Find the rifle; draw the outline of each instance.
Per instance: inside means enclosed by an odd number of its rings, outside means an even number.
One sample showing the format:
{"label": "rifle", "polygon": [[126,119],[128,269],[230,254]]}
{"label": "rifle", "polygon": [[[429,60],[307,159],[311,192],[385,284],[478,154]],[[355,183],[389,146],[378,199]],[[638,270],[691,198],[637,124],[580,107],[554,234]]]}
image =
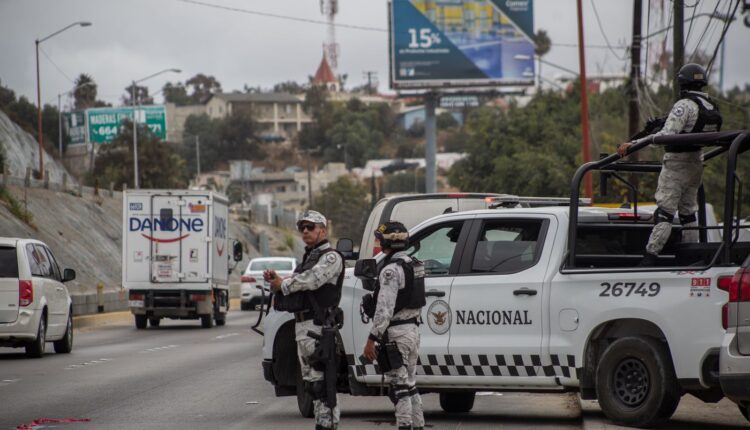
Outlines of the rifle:
{"label": "rifle", "polygon": [[648,119],[643,129],[630,137],[630,141],[634,141],[650,135],[659,131],[663,128],[667,118],[666,116],[654,118],[654,117]]}
{"label": "rifle", "polygon": [[336,336],[338,331],[343,325],[343,312],[339,307],[323,309],[321,310],[313,296],[311,300],[316,315],[321,316],[322,327],[320,335],[312,331],[308,331],[307,335],[317,341],[315,351],[309,359],[310,365],[318,371],[323,371],[324,375],[325,389],[325,405],[332,409],[337,405],[336,397],[337,393],[337,378],[338,358],[336,342]]}

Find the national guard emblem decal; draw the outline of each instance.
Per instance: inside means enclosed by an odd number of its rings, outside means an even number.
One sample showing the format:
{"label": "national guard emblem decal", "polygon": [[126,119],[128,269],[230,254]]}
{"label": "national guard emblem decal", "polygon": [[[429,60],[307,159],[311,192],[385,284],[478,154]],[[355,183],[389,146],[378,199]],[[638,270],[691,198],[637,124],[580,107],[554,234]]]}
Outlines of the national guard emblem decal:
{"label": "national guard emblem decal", "polygon": [[446,333],[450,330],[452,316],[448,303],[442,300],[436,300],[431,304],[427,310],[426,319],[431,330],[436,334],[441,335]]}

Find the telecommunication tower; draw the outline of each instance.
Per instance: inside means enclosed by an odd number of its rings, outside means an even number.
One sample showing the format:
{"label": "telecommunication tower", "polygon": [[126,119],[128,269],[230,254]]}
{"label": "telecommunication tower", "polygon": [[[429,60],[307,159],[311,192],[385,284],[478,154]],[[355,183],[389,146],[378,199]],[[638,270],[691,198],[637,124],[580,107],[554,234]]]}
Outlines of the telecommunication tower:
{"label": "telecommunication tower", "polygon": [[327,37],[326,41],[323,45],[323,49],[326,59],[335,75],[337,70],[338,63],[337,63],[339,52],[339,46],[336,41],[335,26],[335,17],[338,11],[338,0],[320,0],[321,13],[325,16],[328,24],[327,27]]}

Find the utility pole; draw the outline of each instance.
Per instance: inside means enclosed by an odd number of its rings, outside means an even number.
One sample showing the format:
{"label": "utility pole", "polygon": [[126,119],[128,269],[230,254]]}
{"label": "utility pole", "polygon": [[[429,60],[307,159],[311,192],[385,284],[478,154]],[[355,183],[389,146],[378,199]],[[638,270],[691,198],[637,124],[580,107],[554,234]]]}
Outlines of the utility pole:
{"label": "utility pole", "polygon": [[671,77],[673,81],[673,92],[675,100],[679,98],[679,87],[674,78],[684,63],[684,37],[683,33],[684,5],[684,0],[673,0],[674,31],[673,38],[673,76]]}
{"label": "utility pole", "polygon": [[200,143],[199,136],[195,134],[196,157],[197,176],[200,176],[201,172],[200,163]]}
{"label": "utility pole", "polygon": [[425,95],[425,134],[426,138],[425,153],[425,189],[426,193],[437,193],[436,168],[436,119],[435,112],[437,100],[437,94],[430,92]]}
{"label": "utility pole", "polygon": [[[638,88],[640,84],[641,50],[642,9],[642,0],[634,0],[632,37],[631,54],[631,68],[629,80],[629,125],[628,132],[629,136],[636,134],[640,128],[640,118],[638,94]],[[630,157],[637,160],[637,153]]]}
{"label": "utility pole", "polygon": [[377,73],[376,71],[364,71],[363,73],[367,80],[367,91],[368,95],[372,95],[374,93],[372,84],[374,79],[372,78],[376,77]]}
{"label": "utility pole", "polygon": [[[579,62],[581,94],[581,121],[583,144],[582,150],[584,164],[591,161],[590,157],[589,126],[588,100],[587,95],[587,83],[585,63],[585,49],[584,40],[583,17],[582,0],[577,0],[578,41],[579,55]],[[591,173],[584,176],[585,197],[593,198],[593,191]]]}

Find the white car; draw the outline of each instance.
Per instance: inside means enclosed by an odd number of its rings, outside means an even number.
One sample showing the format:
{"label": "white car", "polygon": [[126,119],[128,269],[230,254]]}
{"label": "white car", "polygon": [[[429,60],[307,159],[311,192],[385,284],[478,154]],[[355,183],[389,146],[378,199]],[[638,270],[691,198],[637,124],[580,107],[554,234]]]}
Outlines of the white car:
{"label": "white car", "polygon": [[53,254],[45,244],[37,240],[16,238],[0,238],[0,347],[25,347],[26,355],[37,358],[43,356],[46,342],[53,342],[56,353],[70,353],[73,346],[72,301],[64,282],[75,279],[75,271],[67,268],[61,271]]}
{"label": "white car", "polygon": [[262,258],[256,258],[251,260],[241,278],[241,310],[250,310],[261,304],[263,293],[260,288],[265,287],[265,291],[266,303],[269,299],[268,290],[268,286],[263,279],[263,272],[266,270],[275,270],[277,274],[283,278],[292,274],[296,264],[296,259],[289,257],[264,257]]}

